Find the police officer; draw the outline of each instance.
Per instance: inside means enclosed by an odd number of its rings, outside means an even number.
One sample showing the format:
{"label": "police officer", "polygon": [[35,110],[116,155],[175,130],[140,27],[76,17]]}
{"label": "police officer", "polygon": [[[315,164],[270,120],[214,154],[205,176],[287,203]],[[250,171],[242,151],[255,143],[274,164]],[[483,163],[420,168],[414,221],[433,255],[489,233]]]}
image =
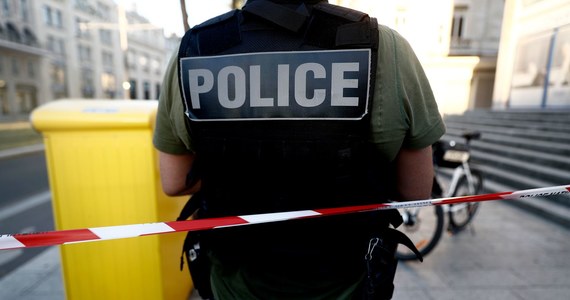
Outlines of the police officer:
{"label": "police officer", "polygon": [[[426,76],[410,45],[395,31],[380,25],[366,14],[318,0],[249,0],[243,8],[217,17],[193,28],[183,37],[178,54],[170,61],[159,102],[154,143],[159,152],[161,180],[165,194],[172,195],[200,194],[200,217],[212,217],[377,203],[384,201],[425,199],[430,196],[433,174],[431,145],[439,139],[445,130]],[[389,299],[393,293],[391,284],[395,271],[394,248],[399,236],[387,230],[391,223],[395,228],[401,220],[394,210],[214,230],[201,235],[201,249],[207,253],[211,285],[216,299]]]}

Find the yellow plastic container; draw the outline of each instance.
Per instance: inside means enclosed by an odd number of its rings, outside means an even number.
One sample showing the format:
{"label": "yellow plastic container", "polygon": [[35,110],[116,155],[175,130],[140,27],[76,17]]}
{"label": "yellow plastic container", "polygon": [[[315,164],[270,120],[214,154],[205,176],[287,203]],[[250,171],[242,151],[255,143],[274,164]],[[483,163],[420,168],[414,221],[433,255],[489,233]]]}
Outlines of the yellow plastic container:
{"label": "yellow plastic container", "polygon": [[[44,139],[56,229],[60,230],[166,221],[175,220],[187,198],[169,198],[162,191],[159,175],[157,156],[152,144],[152,135],[158,101],[76,100],[59,100],[41,106],[32,113],[31,120],[34,128],[43,134]],[[186,233],[172,233],[135,238],[66,245],[60,247],[65,288],[67,299],[169,299],[188,299],[192,286],[188,271],[179,269],[182,243]]]}

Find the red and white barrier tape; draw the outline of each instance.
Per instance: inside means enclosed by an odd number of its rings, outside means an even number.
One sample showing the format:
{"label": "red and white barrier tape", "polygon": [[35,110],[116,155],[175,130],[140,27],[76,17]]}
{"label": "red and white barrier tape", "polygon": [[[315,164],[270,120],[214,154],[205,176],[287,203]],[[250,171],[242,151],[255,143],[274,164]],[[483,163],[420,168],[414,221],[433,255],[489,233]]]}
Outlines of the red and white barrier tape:
{"label": "red and white barrier tape", "polygon": [[307,210],[226,217],[179,221],[113,226],[68,230],[32,233],[12,234],[6,234],[0,235],[0,250],[48,246],[75,243],[127,238],[167,233],[216,229],[226,227],[247,225],[326,216],[390,209],[397,209],[438,205],[499,200],[512,200],[526,198],[560,195],[570,195],[570,185],[523,190],[479,195],[403,202],[386,203],[311,210]]}

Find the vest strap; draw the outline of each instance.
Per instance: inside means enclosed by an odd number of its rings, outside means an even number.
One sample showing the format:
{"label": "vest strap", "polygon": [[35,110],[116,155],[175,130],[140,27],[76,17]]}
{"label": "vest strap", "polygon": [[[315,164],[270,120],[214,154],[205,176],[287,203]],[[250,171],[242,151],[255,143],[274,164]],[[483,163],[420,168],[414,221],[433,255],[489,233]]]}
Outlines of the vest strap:
{"label": "vest strap", "polygon": [[279,5],[269,1],[255,1],[244,6],[242,10],[245,12],[250,13],[254,15],[277,25],[290,31],[297,32],[302,28],[308,18],[308,14],[302,13],[304,10],[296,11],[284,6]]}
{"label": "vest strap", "polygon": [[192,30],[185,34],[181,41],[178,55],[179,59],[183,57],[194,56],[202,56],[215,55],[240,43],[241,42],[240,19],[240,14],[238,10],[233,10],[211,21],[194,27]]}

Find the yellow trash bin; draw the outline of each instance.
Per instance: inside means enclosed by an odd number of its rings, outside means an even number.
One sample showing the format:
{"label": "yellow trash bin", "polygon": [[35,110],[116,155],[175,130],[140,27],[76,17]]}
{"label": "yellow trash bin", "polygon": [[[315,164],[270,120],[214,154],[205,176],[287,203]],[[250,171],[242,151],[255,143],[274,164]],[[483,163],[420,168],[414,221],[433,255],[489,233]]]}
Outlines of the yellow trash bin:
{"label": "yellow trash bin", "polygon": [[[152,144],[152,135],[158,101],[98,100],[59,100],[43,105],[32,112],[31,119],[34,128],[43,134],[47,160],[56,230],[168,221],[175,220],[187,198],[172,199],[163,194],[159,176],[157,156]],[[172,233],[135,238],[66,245],[60,247],[63,276],[67,299],[169,299],[188,299],[193,285],[187,270],[179,270],[182,245],[185,233]]]}

